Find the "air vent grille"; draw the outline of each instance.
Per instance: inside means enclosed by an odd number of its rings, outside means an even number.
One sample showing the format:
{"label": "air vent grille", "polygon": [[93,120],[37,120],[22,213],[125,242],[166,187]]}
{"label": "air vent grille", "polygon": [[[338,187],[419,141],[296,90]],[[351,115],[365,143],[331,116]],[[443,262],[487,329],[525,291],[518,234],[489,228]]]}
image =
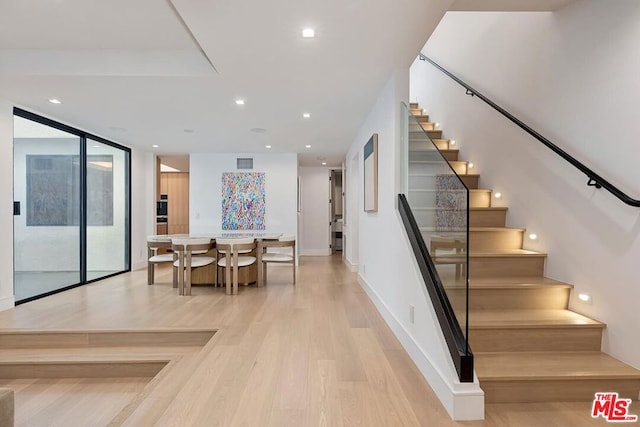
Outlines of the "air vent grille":
{"label": "air vent grille", "polygon": [[237,158],[237,169],[253,169],[253,158]]}

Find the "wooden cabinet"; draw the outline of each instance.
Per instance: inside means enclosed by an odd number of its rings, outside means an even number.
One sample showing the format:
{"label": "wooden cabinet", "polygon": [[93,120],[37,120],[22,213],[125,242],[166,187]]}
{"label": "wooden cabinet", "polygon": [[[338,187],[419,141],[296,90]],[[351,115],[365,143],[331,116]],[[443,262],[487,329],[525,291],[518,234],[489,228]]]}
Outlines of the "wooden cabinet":
{"label": "wooden cabinet", "polygon": [[167,234],[189,234],[189,173],[177,172],[164,172],[160,174],[160,194],[166,194],[168,198],[168,211]]}

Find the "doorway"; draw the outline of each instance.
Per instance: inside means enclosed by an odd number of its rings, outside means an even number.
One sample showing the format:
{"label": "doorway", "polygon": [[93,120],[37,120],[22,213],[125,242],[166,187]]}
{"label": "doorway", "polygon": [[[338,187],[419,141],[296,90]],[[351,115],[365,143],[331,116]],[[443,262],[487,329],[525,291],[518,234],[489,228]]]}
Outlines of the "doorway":
{"label": "doorway", "polygon": [[331,249],[332,254],[343,251],[343,205],[343,176],[342,169],[331,169],[330,174],[330,223],[331,221],[330,234]]}

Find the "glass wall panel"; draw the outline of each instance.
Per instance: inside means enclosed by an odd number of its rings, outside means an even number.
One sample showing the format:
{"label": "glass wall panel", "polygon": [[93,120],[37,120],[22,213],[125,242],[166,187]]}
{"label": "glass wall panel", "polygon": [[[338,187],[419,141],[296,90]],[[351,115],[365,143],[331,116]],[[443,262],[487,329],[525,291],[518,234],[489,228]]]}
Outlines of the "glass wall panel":
{"label": "glass wall panel", "polygon": [[128,253],[127,249],[129,232],[128,207],[128,199],[129,179],[128,175],[129,153],[118,148],[87,138],[87,270],[87,282],[128,269]]}
{"label": "glass wall panel", "polygon": [[81,283],[80,242],[81,207],[80,202],[81,180],[80,155],[81,137],[20,117],[14,116],[14,201],[19,202],[19,213],[14,211],[14,288],[17,302]]}

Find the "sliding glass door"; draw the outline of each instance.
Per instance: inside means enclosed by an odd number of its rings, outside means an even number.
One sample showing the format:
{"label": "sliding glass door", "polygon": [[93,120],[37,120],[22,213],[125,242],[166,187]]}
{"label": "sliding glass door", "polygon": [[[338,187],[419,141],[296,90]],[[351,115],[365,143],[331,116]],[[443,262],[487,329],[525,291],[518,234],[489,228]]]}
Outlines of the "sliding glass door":
{"label": "sliding glass door", "polygon": [[16,302],[24,302],[130,269],[129,161],[130,151],[124,148],[44,118],[16,109],[14,119],[14,290]]}
{"label": "sliding glass door", "polygon": [[86,200],[87,214],[87,280],[90,281],[128,269],[127,262],[129,258],[128,250],[129,198],[129,182],[128,177],[129,162],[128,153],[120,149],[89,138],[87,142],[87,159],[86,180],[87,196]]}

